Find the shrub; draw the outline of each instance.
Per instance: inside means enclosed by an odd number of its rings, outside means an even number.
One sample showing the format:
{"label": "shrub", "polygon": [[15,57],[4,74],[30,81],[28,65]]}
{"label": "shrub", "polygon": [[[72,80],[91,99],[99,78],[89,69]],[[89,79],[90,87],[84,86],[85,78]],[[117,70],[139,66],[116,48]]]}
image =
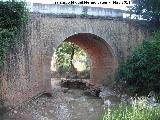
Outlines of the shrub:
{"label": "shrub", "polygon": [[119,108],[115,108],[111,110],[110,109],[109,107],[107,112],[106,112],[101,120],[160,120],[160,106],[154,106],[154,107],[148,104],[147,99],[143,97],[136,99],[133,100],[132,104],[125,104],[121,103],[118,107]]}
{"label": "shrub", "polygon": [[127,58],[124,62],[120,64],[119,69],[118,67],[117,81],[120,82],[126,83],[127,87],[128,85],[128,90],[129,90],[133,93],[139,93],[148,94],[151,90],[158,92],[160,91],[160,31],[158,31],[154,33],[153,36],[146,40],[141,43]]}
{"label": "shrub", "polygon": [[17,2],[19,1],[11,0],[13,1],[0,1],[0,68],[2,68],[4,64],[4,62],[6,58],[7,53],[9,50],[9,48],[11,48],[15,45],[13,44],[22,43],[16,39],[15,39],[17,34],[22,28],[26,22],[28,17],[28,11],[26,7],[26,3],[21,1]]}

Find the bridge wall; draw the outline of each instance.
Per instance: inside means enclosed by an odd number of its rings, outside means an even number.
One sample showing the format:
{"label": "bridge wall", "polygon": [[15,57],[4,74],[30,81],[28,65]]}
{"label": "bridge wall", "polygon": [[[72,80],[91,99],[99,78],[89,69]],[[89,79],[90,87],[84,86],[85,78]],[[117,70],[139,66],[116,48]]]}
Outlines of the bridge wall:
{"label": "bridge wall", "polygon": [[[71,18],[60,18],[53,16],[55,15],[37,14],[39,13],[30,15],[30,19],[28,24],[24,31],[22,31],[18,38],[23,42],[22,46],[15,47],[12,51],[8,56],[5,67],[4,71],[1,75],[1,79],[2,83],[1,87],[3,102],[3,106],[9,108],[17,105],[37,95],[42,92],[51,90],[50,77],[50,68],[51,60],[53,53],[58,46],[65,40],[71,36],[80,33],[87,33],[101,38],[96,41],[99,43],[98,40],[102,40],[106,44],[108,45],[107,48],[114,57],[115,61],[119,62],[128,55],[131,50],[141,41],[148,35],[147,31],[142,28],[137,26],[131,22],[123,21],[119,21],[112,19],[113,20],[101,19],[95,19]],[[107,57],[102,55],[97,57],[97,59],[100,57]],[[97,50],[102,47],[99,46],[99,48],[95,47]],[[113,79],[108,79],[108,81],[113,81]],[[93,81],[95,84],[99,82]],[[93,56],[94,52],[92,54]]]}
{"label": "bridge wall", "polygon": [[84,6],[72,5],[66,5],[50,4],[45,4],[37,3],[33,3],[33,6],[30,8],[32,8],[32,12],[36,12],[49,14],[62,15],[86,15],[91,16],[108,17],[119,17],[123,18],[123,12],[124,12],[123,10],[108,8],[91,7]]}

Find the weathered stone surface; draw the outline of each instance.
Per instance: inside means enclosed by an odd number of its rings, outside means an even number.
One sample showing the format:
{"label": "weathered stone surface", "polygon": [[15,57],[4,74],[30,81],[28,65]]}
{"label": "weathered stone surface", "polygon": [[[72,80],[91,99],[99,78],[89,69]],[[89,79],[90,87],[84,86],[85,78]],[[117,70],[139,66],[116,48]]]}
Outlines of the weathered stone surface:
{"label": "weathered stone surface", "polygon": [[50,68],[51,60],[53,53],[58,46],[64,41],[68,41],[73,42],[83,48],[90,57],[91,59],[91,64],[90,83],[96,86],[112,84],[114,79],[114,74],[120,60],[127,56],[132,49],[148,34],[146,30],[126,21],[122,21],[102,19],[95,19],[71,18],[61,18],[55,17],[51,15],[31,13],[30,19],[26,28],[18,37],[23,42],[22,46],[15,47],[8,56],[1,80],[1,84],[0,91],[1,97],[4,101],[3,106],[7,107],[7,108],[15,106],[33,97],[40,93],[45,91],[49,91],[51,88],[50,80],[51,82]]}

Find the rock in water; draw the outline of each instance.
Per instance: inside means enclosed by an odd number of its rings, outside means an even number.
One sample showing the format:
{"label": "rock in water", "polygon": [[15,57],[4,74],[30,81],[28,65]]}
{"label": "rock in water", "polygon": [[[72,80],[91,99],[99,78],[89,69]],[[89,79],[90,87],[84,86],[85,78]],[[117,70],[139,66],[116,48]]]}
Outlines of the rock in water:
{"label": "rock in water", "polygon": [[110,107],[111,105],[111,101],[109,100],[105,100],[104,103],[105,106]]}
{"label": "rock in water", "polygon": [[147,99],[148,103],[152,106],[158,106],[159,105],[156,100],[156,96],[154,91],[151,91],[148,96]]}
{"label": "rock in water", "polygon": [[90,108],[89,111],[90,112],[94,112],[94,108]]}

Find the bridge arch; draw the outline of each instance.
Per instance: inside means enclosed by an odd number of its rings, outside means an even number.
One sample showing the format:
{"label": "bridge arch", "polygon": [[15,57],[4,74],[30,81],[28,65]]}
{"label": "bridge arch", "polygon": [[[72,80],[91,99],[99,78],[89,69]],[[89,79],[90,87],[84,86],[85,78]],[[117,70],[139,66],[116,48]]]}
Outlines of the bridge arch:
{"label": "bridge arch", "polygon": [[63,41],[66,42],[71,42],[77,45],[83,49],[88,55],[91,61],[90,70],[90,84],[97,86],[97,87],[103,85],[109,85],[113,83],[115,70],[117,67],[117,59],[115,54],[111,47],[105,40],[98,36],[94,34],[88,33],[77,33],[79,34],[74,34],[68,37]]}
{"label": "bridge arch", "polygon": [[[24,44],[15,49],[8,57],[6,63],[7,63],[1,77],[2,81],[2,90],[1,92],[4,99],[5,106],[14,106],[35,96],[45,91],[51,91],[51,74],[50,72],[51,60],[53,53],[58,46],[65,40],[72,41],[85,49],[89,52],[92,59],[92,78],[91,82],[97,84],[104,84],[109,85],[114,79],[114,72],[117,66],[117,63],[126,58],[129,53],[133,50],[133,48],[147,36],[149,35],[148,30],[143,28],[134,22],[130,22],[125,20],[109,19],[106,18],[102,19],[96,18],[94,19],[90,18],[86,18],[67,16],[56,16],[52,14],[38,13],[32,13],[29,19],[29,22],[24,31],[19,35],[17,39],[22,40]],[[91,46],[89,51],[86,43]],[[83,45],[81,41],[85,41]]]}

